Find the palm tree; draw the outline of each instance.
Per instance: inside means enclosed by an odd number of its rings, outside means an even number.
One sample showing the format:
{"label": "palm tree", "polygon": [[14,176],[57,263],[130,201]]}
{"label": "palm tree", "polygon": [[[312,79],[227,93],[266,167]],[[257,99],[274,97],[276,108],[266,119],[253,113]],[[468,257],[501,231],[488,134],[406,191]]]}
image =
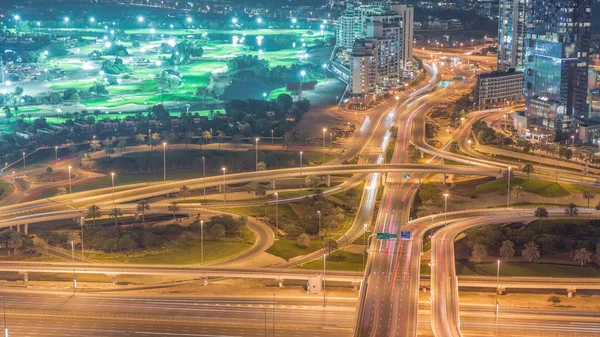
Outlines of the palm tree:
{"label": "palm tree", "polygon": [[202,138],[205,142],[206,143],[210,140],[212,140],[212,135],[210,131],[203,131],[202,134]]}
{"label": "palm tree", "polygon": [[594,193],[590,191],[584,191],[582,194],[583,198],[587,200],[587,206],[589,209],[590,200],[595,198],[595,193]]}
{"label": "palm tree", "polygon": [[92,205],[88,207],[88,210],[87,217],[92,217],[93,219],[93,224],[95,227],[96,223],[96,217],[100,216],[100,207],[96,205]]}
{"label": "palm tree", "polygon": [[267,169],[267,164],[264,162],[262,161],[257,163],[257,170],[259,171],[263,171]]}
{"label": "palm tree", "polygon": [[539,219],[540,231],[542,227],[542,218],[546,218],[550,215],[545,207],[537,207],[534,213],[535,217],[536,217]]}
{"label": "palm tree", "polygon": [[138,134],[135,136],[135,140],[137,144],[143,144],[146,140],[146,136],[143,134]]}
{"label": "palm tree", "polygon": [[58,196],[67,194],[67,191],[65,187],[60,187],[58,188],[57,189],[55,195]]}
{"label": "palm tree", "polygon": [[510,258],[514,256],[515,252],[514,248],[514,244],[512,241],[508,240],[504,240],[501,247],[499,251],[500,255],[501,256],[505,258]]}
{"label": "palm tree", "polygon": [[40,256],[44,256],[48,255],[48,244],[45,240],[36,237],[33,241],[33,244],[31,248],[31,252],[36,255]]}
{"label": "palm tree", "polygon": [[231,143],[233,147],[237,149],[238,145],[240,144],[242,139],[242,135],[238,134],[236,134],[232,136]]}
{"label": "palm tree", "polygon": [[238,219],[239,228],[240,232],[240,236],[242,236],[244,231],[247,226],[248,221],[248,217],[244,215],[245,216],[240,216]]}
{"label": "palm tree", "polygon": [[13,249],[13,255],[16,255],[18,249],[22,247],[24,242],[24,238],[22,233],[13,231],[9,233],[9,239],[7,244],[7,248]]}
{"label": "palm tree", "polygon": [[326,237],[323,243],[323,247],[327,248],[328,252],[329,256],[330,255],[332,250],[336,250],[338,247],[338,243],[334,238],[330,237]]}
{"label": "palm tree", "polygon": [[122,215],[122,210],[119,208],[113,208],[112,210],[111,208],[110,216],[114,218],[115,226],[116,228],[117,226],[117,221],[118,217]]}
{"label": "palm tree", "polygon": [[576,250],[573,256],[573,260],[578,263],[580,263],[580,267],[587,263],[591,262],[591,252],[587,251],[587,249],[585,248],[581,248]]}
{"label": "palm tree", "polygon": [[538,245],[534,243],[536,242],[531,241],[526,244],[525,245],[525,249],[521,252],[523,257],[529,261],[530,262],[540,257],[540,253],[538,247]]}
{"label": "palm tree", "polygon": [[142,215],[142,224],[144,224],[145,218],[145,211],[150,210],[150,205],[146,200],[142,200],[138,202],[136,209],[139,213],[140,211]]}
{"label": "palm tree", "polygon": [[301,233],[297,239],[296,245],[301,248],[307,248],[310,244],[310,239],[307,234],[303,233],[302,235]]}
{"label": "palm tree", "polygon": [[565,214],[570,217],[573,217],[578,215],[578,209],[575,203],[571,202],[565,209]]}
{"label": "palm tree", "polygon": [[125,139],[120,139],[117,144],[117,148],[119,149],[122,154],[127,145],[127,143]]}
{"label": "palm tree", "polygon": [[180,196],[183,197],[184,201],[190,194],[190,189],[185,185],[184,185],[180,187]]}
{"label": "palm tree", "polygon": [[527,181],[529,181],[530,174],[534,172],[534,169],[532,164],[530,163],[523,165],[522,171],[527,174]]}
{"label": "palm tree", "polygon": [[168,210],[172,212],[173,212],[173,218],[176,219],[176,212],[179,211],[180,207],[179,207],[177,202],[173,201],[173,203],[172,201],[168,207]]}
{"label": "palm tree", "polygon": [[482,261],[488,255],[486,246],[482,244],[475,244],[473,247],[472,251],[472,255],[473,259],[474,260],[478,262]]}
{"label": "palm tree", "polygon": [[513,194],[516,198],[516,202],[518,205],[519,201],[519,197],[523,196],[523,187],[519,185],[516,185],[512,187],[512,192]]}
{"label": "palm tree", "polygon": [[190,143],[194,136],[194,132],[192,131],[187,131],[185,134],[185,142],[186,150],[188,145]]}
{"label": "palm tree", "polygon": [[225,133],[223,131],[219,131],[217,136],[218,144],[218,148],[220,151],[221,143],[222,143],[225,136]]}

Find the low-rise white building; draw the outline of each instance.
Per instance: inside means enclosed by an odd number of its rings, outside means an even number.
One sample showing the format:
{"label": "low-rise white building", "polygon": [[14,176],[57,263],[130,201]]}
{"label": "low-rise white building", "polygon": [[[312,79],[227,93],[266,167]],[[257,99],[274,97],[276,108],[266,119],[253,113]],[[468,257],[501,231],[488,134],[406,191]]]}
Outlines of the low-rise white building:
{"label": "low-rise white building", "polygon": [[523,72],[519,72],[512,69],[507,72],[495,72],[480,74],[477,78],[477,84],[475,88],[475,100],[477,105],[481,107],[490,107],[504,105],[511,105],[523,100],[523,80],[524,82]]}

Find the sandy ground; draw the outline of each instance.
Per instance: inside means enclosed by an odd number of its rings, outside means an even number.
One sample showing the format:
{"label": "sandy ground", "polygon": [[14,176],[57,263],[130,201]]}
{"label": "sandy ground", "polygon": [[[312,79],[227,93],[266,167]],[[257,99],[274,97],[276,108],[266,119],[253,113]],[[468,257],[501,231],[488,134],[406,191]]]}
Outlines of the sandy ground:
{"label": "sandy ground", "polygon": [[363,115],[358,113],[348,112],[336,106],[332,107],[312,107],[301,119],[295,129],[300,130],[306,134],[307,138],[322,139],[322,128],[324,127],[329,130],[333,128],[338,128],[342,129],[347,127],[348,122],[353,123],[357,129],[364,119]]}

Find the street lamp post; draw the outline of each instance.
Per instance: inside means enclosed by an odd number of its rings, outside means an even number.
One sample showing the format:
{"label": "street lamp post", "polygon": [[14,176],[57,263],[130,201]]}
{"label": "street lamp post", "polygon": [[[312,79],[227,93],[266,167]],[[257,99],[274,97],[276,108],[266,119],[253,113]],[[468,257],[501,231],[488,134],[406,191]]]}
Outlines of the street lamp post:
{"label": "street lamp post", "polygon": [[318,235],[319,243],[319,247],[320,249],[322,244],[321,239],[321,211],[319,210],[317,211],[318,215]]}
{"label": "street lamp post", "polygon": [[326,254],[324,254],[323,257],[323,307],[327,306],[326,305],[326,279],[325,281],[326,273]]}
{"label": "street lamp post", "polygon": [[224,167],[222,167],[223,177],[223,186],[224,200],[224,204],[226,201],[226,186],[225,182],[226,168]]}
{"label": "street lamp post", "polygon": [[274,193],[276,200],[276,227],[275,236],[278,236],[278,198],[278,193],[276,192]]}
{"label": "street lamp post", "polygon": [[115,202],[115,173],[113,172],[111,172],[111,176],[112,190],[112,195],[113,205]]}
{"label": "street lamp post", "polygon": [[205,199],[206,195],[206,191],[205,182],[206,177],[205,162],[205,158],[203,155],[202,159],[203,167],[203,196]]}
{"label": "street lamp post", "polygon": [[499,285],[499,272],[500,264],[500,260],[497,260],[497,291],[498,293]]}
{"label": "street lamp post", "polygon": [[327,83],[327,64],[323,64],[322,67],[324,71],[324,82]]}
{"label": "street lamp post", "polygon": [[85,218],[83,216],[81,217],[80,218],[80,222],[81,240],[81,246],[82,262],[85,262],[84,251],[84,232],[83,230]]}
{"label": "street lamp post", "polygon": [[[366,240],[366,234],[368,230],[368,223],[366,223],[364,224],[363,237],[363,244],[365,244]],[[365,268],[365,256],[366,248],[364,248],[362,253],[363,257],[362,262],[362,269],[364,272]]]}
{"label": "street lamp post", "polygon": [[258,171],[258,145],[259,139],[257,136],[255,139],[255,170]]}
{"label": "street lamp post", "polygon": [[447,223],[447,202],[449,195],[449,193],[445,193],[443,194],[444,198],[444,227]]}
{"label": "street lamp post", "polygon": [[77,282],[75,276],[75,267],[74,250],[74,242],[75,241],[71,240],[71,248],[72,258],[73,276],[73,283],[74,291],[76,290],[77,286]]}
{"label": "street lamp post", "polygon": [[323,128],[322,141],[323,145],[322,146],[322,165],[324,162],[324,158],[325,142],[325,134],[327,130],[326,128]]}
{"label": "street lamp post", "polygon": [[203,225],[204,221],[202,220],[200,221],[201,229],[201,264],[205,263],[204,262],[204,253],[203,236]]}
{"label": "street lamp post", "polygon": [[22,153],[23,159],[23,168],[25,171],[26,161],[26,153],[24,152]]}
{"label": "street lamp post", "polygon": [[57,155],[58,147],[59,146],[55,146],[55,161],[59,160],[58,159]]}
{"label": "street lamp post", "polygon": [[163,179],[166,183],[166,147],[167,143],[165,142],[163,142]]}
{"label": "street lamp post", "polygon": [[72,192],[71,174],[71,172],[72,166],[68,166],[68,172],[69,188],[69,194],[73,193]]}
{"label": "street lamp post", "polygon": [[302,159],[303,151],[300,151],[299,153],[300,159],[299,166],[302,167]]}
{"label": "street lamp post", "polygon": [[509,165],[508,169],[507,182],[507,207],[509,207],[510,203],[510,186],[511,172],[511,168]]}
{"label": "street lamp post", "polygon": [[271,134],[272,146],[274,146],[274,131],[275,130],[271,129]]}
{"label": "street lamp post", "polygon": [[3,312],[4,330],[4,337],[8,337],[9,335],[7,325],[6,314],[6,310],[5,291],[5,283],[3,283],[2,286],[2,290],[3,308]]}

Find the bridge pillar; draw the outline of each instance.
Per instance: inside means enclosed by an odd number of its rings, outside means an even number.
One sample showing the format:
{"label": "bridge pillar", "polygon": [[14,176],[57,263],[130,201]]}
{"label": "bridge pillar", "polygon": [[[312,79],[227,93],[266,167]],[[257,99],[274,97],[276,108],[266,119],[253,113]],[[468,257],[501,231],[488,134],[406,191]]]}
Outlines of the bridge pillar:
{"label": "bridge pillar", "polygon": [[424,152],[423,152],[419,150],[421,160],[422,159],[424,158]]}
{"label": "bridge pillar", "polygon": [[567,289],[568,294],[568,298],[569,298],[573,297],[576,291],[576,289]]}
{"label": "bridge pillar", "polygon": [[276,281],[278,285],[279,288],[282,288],[283,286],[283,279],[277,279]]}
{"label": "bridge pillar", "polygon": [[23,276],[23,280],[24,282],[28,282],[28,272],[26,271],[21,271],[20,270],[19,275],[22,275]]}
{"label": "bridge pillar", "polygon": [[118,282],[118,275],[107,275],[112,281],[113,284],[117,284]]}
{"label": "bridge pillar", "polygon": [[202,282],[203,280],[203,286],[207,286],[208,284],[208,277],[204,276],[202,277],[201,278]]}
{"label": "bridge pillar", "polygon": [[428,290],[428,288],[424,286],[425,287],[421,287],[421,291],[423,292],[427,292]]}
{"label": "bridge pillar", "polygon": [[20,225],[16,225],[16,231],[19,232],[20,232]]}
{"label": "bridge pillar", "polygon": [[276,189],[276,180],[274,179],[273,178],[271,182],[272,188],[272,189]]}
{"label": "bridge pillar", "polygon": [[498,287],[496,290],[497,295],[504,295],[504,294],[506,290],[505,288]]}
{"label": "bridge pillar", "polygon": [[28,224],[24,224],[24,234],[28,234]]}
{"label": "bridge pillar", "polygon": [[326,186],[329,187],[331,186],[331,177],[330,175],[326,175]]}

